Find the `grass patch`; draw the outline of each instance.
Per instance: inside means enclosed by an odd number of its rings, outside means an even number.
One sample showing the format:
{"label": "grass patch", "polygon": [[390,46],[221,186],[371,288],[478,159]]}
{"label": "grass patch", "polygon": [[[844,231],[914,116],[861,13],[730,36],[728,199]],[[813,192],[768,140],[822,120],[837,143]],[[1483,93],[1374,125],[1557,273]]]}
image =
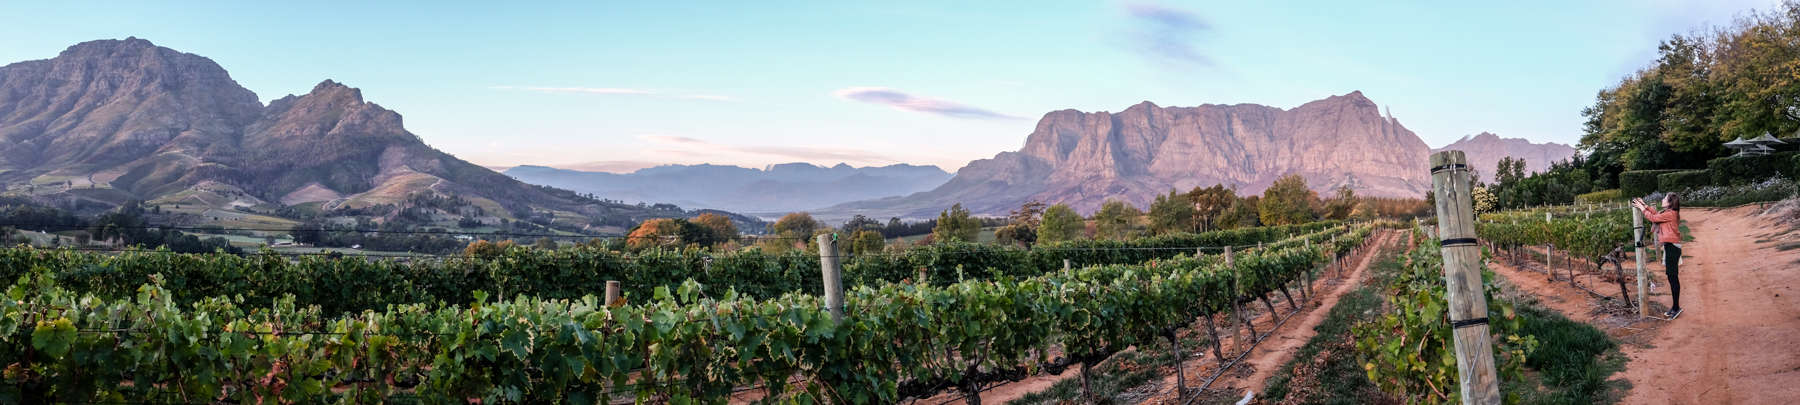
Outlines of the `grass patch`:
{"label": "grass patch", "polygon": [[1528,375],[1526,381],[1514,382],[1506,389],[1509,394],[1517,394],[1523,403],[1536,404],[1589,404],[1618,402],[1617,393],[1624,392],[1625,382],[1608,382],[1611,375],[1622,370],[1626,359],[1617,346],[1605,333],[1587,324],[1570,320],[1555,312],[1533,305],[1520,305],[1519,313],[1524,321],[1520,333],[1535,336],[1540,346],[1526,359],[1526,367],[1536,372]]}
{"label": "grass patch", "polygon": [[[1355,323],[1375,319],[1383,315],[1385,306],[1380,287],[1405,270],[1399,255],[1391,254],[1378,259],[1371,268],[1373,281],[1345,295],[1316,329],[1318,333],[1297,351],[1293,360],[1283,365],[1270,379],[1266,392],[1258,393],[1258,401],[1266,403],[1338,404],[1389,403],[1397,400],[1383,392],[1369,380],[1353,344],[1350,329]],[[1601,330],[1524,300],[1514,300],[1522,324],[1518,334],[1535,336],[1540,345],[1526,358],[1524,379],[1502,381],[1503,393],[1523,404],[1583,404],[1616,403],[1629,386],[1621,381],[1608,381],[1613,374],[1623,369],[1626,360],[1615,342]]]}
{"label": "grass patch", "polygon": [[[1381,395],[1378,389],[1367,379],[1351,344],[1351,324],[1372,319],[1382,306],[1382,300],[1373,288],[1360,287],[1345,294],[1316,329],[1317,334],[1298,350],[1293,360],[1282,366],[1269,380],[1267,392],[1259,394],[1260,398],[1274,402],[1288,402],[1331,404],[1365,404],[1364,398]],[[1294,392],[1296,367],[1317,367],[1303,372],[1315,374],[1304,392]],[[1396,267],[1398,263],[1386,262]]]}
{"label": "grass patch", "polygon": [[[1139,387],[1163,375],[1160,369],[1173,363],[1174,357],[1172,348],[1165,339],[1157,339],[1154,344],[1138,346],[1136,350],[1121,353],[1101,362],[1090,370],[1090,385],[1098,404],[1120,404],[1141,402],[1142,398],[1124,397],[1132,388]],[[1068,372],[1071,377],[1056,383],[1046,390],[1025,395],[1006,403],[1011,404],[1059,404],[1083,402],[1079,366],[1072,366]],[[1197,334],[1181,339],[1184,353],[1191,355],[1206,350],[1207,340]],[[1190,383],[1197,377],[1190,375]],[[1160,392],[1165,387],[1149,394]]]}

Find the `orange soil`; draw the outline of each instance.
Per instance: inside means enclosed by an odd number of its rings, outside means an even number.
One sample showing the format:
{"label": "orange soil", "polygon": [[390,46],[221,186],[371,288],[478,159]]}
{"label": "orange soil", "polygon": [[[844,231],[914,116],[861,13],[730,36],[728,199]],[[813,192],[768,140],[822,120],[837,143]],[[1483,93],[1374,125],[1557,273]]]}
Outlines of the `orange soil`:
{"label": "orange soil", "polygon": [[1756,207],[1742,207],[1723,210],[1684,209],[1694,241],[1683,245],[1686,257],[1681,269],[1684,315],[1668,323],[1644,346],[1628,346],[1623,350],[1631,359],[1622,375],[1634,386],[1622,403],[1741,404],[1782,404],[1800,402],[1800,292],[1794,288],[1800,281],[1800,250],[1780,251],[1781,241],[1757,241],[1774,233],[1766,220],[1755,217]]}
{"label": "orange soil", "polygon": [[[1512,265],[1495,261],[1489,267],[1544,304],[1576,320],[1592,323],[1625,342],[1621,351],[1630,359],[1620,377],[1632,385],[1622,404],[1785,404],[1800,401],[1800,292],[1793,287],[1800,282],[1800,250],[1783,250],[1778,247],[1800,242],[1758,216],[1755,206],[1726,209],[1686,209],[1683,213],[1695,240],[1684,244],[1682,269],[1684,315],[1672,321],[1605,314],[1595,310],[1598,300],[1560,280],[1551,283],[1543,272],[1520,267],[1541,268],[1538,264]],[[1648,300],[1658,314],[1671,300],[1661,264],[1649,262],[1645,273],[1657,284]],[[1583,285],[1605,294],[1614,294],[1618,288],[1591,277],[1582,277]],[[1634,296],[1636,282],[1628,282]]]}

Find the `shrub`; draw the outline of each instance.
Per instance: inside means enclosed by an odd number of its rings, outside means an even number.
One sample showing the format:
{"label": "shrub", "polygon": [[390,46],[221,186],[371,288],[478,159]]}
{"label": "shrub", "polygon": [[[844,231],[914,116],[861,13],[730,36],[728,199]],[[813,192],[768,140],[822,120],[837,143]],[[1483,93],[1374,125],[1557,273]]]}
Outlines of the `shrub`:
{"label": "shrub", "polygon": [[1794,167],[1791,163],[1800,153],[1792,152],[1781,152],[1773,154],[1760,156],[1746,156],[1719,158],[1708,161],[1708,169],[1711,173],[1711,184],[1719,186],[1740,185],[1758,181],[1777,175],[1794,178]]}
{"label": "shrub", "polygon": [[1620,190],[1623,196],[1630,197],[1639,197],[1644,196],[1656,191],[1658,176],[1667,173],[1675,172],[1677,170],[1636,170],[1634,171],[1626,171],[1620,174]]}
{"label": "shrub", "polygon": [[1576,202],[1593,204],[1617,201],[1623,199],[1622,192],[1618,189],[1610,189],[1581,194],[1576,197]]}
{"label": "shrub", "polygon": [[1800,154],[1796,154],[1792,159],[1787,173],[1790,179],[1800,180]]}
{"label": "shrub", "polygon": [[1707,207],[1726,207],[1759,202],[1777,201],[1795,196],[1800,190],[1794,181],[1778,176],[1742,185],[1730,186],[1709,186],[1686,190],[1682,194],[1684,206]]}
{"label": "shrub", "polygon": [[1663,174],[1657,177],[1658,181],[1658,190],[1665,191],[1678,191],[1707,186],[1712,185],[1712,175],[1710,170],[1687,170]]}

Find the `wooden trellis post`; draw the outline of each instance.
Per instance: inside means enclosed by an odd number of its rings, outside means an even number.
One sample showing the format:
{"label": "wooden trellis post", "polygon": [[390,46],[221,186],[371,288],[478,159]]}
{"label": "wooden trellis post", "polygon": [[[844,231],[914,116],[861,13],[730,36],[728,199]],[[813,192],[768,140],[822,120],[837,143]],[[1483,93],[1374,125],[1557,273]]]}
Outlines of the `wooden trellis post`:
{"label": "wooden trellis post", "polygon": [[1638,292],[1636,301],[1640,311],[1640,316],[1647,317],[1651,315],[1650,308],[1646,305],[1647,281],[1645,274],[1646,262],[1643,235],[1643,212],[1632,208],[1633,232],[1633,239],[1635,250],[1637,285]]}
{"label": "wooden trellis post", "polygon": [[823,276],[823,283],[826,306],[835,322],[841,322],[844,316],[843,299],[843,292],[841,278],[840,258],[835,243],[835,234],[822,234],[817,237]]}
{"label": "wooden trellis post", "polygon": [[1461,398],[1464,404],[1500,404],[1502,400],[1499,390],[1482,279],[1479,266],[1481,252],[1476,239],[1471,193],[1470,172],[1464,152],[1453,150],[1435,153],[1431,157],[1432,175],[1439,234],[1442,239],[1441,251],[1447,288],[1448,314],[1452,324]]}
{"label": "wooden trellis post", "polygon": [[605,283],[605,306],[614,306],[620,299],[621,293],[620,282],[610,280]]}

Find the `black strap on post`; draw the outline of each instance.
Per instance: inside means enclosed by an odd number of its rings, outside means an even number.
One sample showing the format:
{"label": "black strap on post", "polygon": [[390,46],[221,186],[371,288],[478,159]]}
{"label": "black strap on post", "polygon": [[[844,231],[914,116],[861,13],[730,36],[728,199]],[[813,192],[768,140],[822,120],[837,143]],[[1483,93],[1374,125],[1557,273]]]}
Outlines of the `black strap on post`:
{"label": "black strap on post", "polygon": [[1480,325],[1484,325],[1488,323],[1488,318],[1484,317],[1472,319],[1456,321],[1452,321],[1453,329],[1458,329]]}
{"label": "black strap on post", "polygon": [[1441,240],[1441,247],[1472,246],[1477,244],[1477,238],[1452,238]]}
{"label": "black strap on post", "polygon": [[1463,169],[1467,168],[1467,164],[1446,164],[1448,165],[1433,167],[1430,173],[1435,174],[1444,170],[1452,170]]}

